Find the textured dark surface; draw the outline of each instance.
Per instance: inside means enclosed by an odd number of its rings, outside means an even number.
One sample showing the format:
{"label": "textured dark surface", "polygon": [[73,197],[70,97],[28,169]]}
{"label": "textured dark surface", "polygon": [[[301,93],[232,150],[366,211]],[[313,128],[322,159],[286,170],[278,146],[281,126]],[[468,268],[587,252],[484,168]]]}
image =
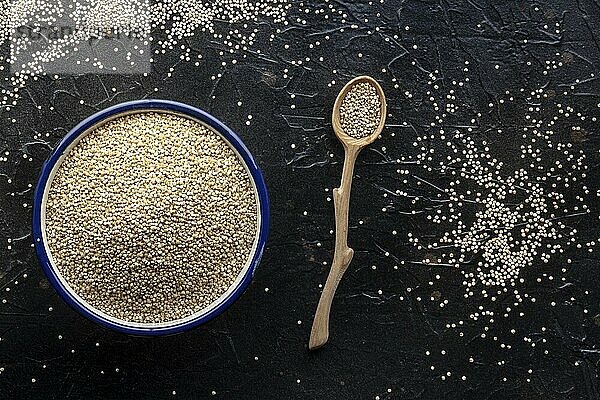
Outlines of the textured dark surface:
{"label": "textured dark surface", "polygon": [[[506,399],[599,399],[600,327],[598,254],[593,251],[599,240],[598,220],[599,142],[597,123],[591,118],[600,116],[600,88],[597,75],[600,64],[600,4],[591,0],[533,3],[522,1],[474,2],[388,1],[371,5],[339,1],[329,2],[348,16],[305,13],[320,8],[311,1],[290,8],[289,23],[271,42],[266,38],[278,28],[264,21],[254,25],[267,36],[254,45],[262,51],[220,55],[221,45],[198,34],[187,43],[205,54],[199,65],[179,61],[177,49],[157,58],[150,76],[91,75],[47,77],[28,83],[17,106],[0,117],[0,151],[9,153],[0,165],[0,300],[0,399],[205,399]],[[264,258],[249,289],[227,312],[203,327],[172,337],[140,338],[113,333],[81,317],[62,302],[43,276],[31,245],[30,224],[33,189],[43,161],[62,136],[81,119],[105,107],[125,101],[151,97],[173,99],[203,108],[225,122],[242,137],[262,168],[271,194],[272,228]],[[576,241],[545,264],[537,256],[532,266],[522,270],[515,287],[526,300],[514,308],[512,291],[493,303],[478,290],[466,299],[462,272],[476,269],[477,256],[458,268],[422,263],[429,253],[410,244],[408,233],[424,241],[445,231],[444,224],[432,224],[425,216],[434,213],[437,190],[451,182],[434,161],[417,163],[420,148],[412,143],[434,131],[432,124],[450,102],[459,106],[440,124],[449,129],[472,130],[473,141],[488,141],[490,155],[516,170],[532,168],[519,157],[523,127],[535,128],[533,119],[557,120],[554,141],[584,152],[588,169],[575,185],[547,188],[564,194],[567,211],[559,217],[575,234]],[[352,193],[349,241],[357,253],[334,299],[330,342],[317,353],[306,350],[312,319],[333,252],[333,202],[327,200],[339,182],[343,152],[330,127],[330,107],[344,82],[361,73],[377,78],[388,96],[389,120],[381,138],[359,156]],[[498,312],[494,321],[470,318],[481,306]],[[549,168],[555,161],[547,145],[536,142]],[[445,142],[437,139],[426,144],[436,154],[445,152]],[[467,226],[474,218],[475,209],[458,216]],[[543,89],[547,97],[528,99],[531,91]],[[575,205],[587,204],[590,214],[573,209]],[[569,116],[557,110],[573,106]]]}

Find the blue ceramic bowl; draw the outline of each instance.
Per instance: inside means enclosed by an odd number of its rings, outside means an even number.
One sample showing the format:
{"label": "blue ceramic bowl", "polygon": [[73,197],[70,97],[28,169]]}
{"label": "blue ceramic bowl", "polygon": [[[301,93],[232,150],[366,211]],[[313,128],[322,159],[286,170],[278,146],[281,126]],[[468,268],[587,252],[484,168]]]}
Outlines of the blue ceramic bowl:
{"label": "blue ceramic bowl", "polygon": [[[112,329],[126,333],[142,335],[161,335],[181,332],[206,322],[220,314],[238,298],[248,285],[261,258],[268,235],[269,217],[269,202],[266,186],[261,172],[247,148],[236,134],[213,116],[199,109],[177,102],[162,100],[139,100],[116,105],[101,111],[86,119],[71,130],[59,144],[42,167],[41,175],[35,191],[33,214],[33,228],[34,242],[39,260],[50,282],[65,301],[79,312],[88,318]],[[159,324],[144,324],[119,320],[96,309],[86,302],[72,290],[53,263],[46,241],[45,232],[45,215],[46,197],[55,173],[67,153],[77,144],[80,139],[101,124],[124,114],[147,111],[174,113],[201,122],[221,135],[236,153],[245,166],[252,179],[258,206],[258,228],[253,248],[248,262],[233,285],[216,301],[204,309],[186,318]]]}

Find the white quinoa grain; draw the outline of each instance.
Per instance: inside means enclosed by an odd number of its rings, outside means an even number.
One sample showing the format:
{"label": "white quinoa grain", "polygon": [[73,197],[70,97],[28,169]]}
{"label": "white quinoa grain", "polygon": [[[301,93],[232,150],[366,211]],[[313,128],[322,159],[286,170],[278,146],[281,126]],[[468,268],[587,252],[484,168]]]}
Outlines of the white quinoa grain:
{"label": "white quinoa grain", "polygon": [[381,120],[381,101],[376,88],[371,84],[367,82],[362,82],[354,85],[345,95],[340,108],[340,123],[343,131],[350,136],[358,139],[366,137],[372,134],[378,126]]}
{"label": "white quinoa grain", "polygon": [[119,117],[100,126],[84,137],[72,149],[58,168],[47,197],[45,225],[49,251],[55,265],[73,291],[93,307],[117,319],[141,323],[161,323],[188,317],[213,303],[233,284],[248,261],[257,232],[257,203],[250,177],[235,153],[218,134],[200,123],[184,117],[165,113],[145,112]]}

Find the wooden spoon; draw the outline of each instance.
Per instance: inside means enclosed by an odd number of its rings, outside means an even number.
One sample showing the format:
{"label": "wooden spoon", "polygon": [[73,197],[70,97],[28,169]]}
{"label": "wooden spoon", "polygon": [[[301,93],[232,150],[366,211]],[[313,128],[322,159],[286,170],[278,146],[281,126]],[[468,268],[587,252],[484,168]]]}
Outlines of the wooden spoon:
{"label": "wooden spoon", "polygon": [[[340,187],[333,190],[336,226],[336,238],[333,262],[318,305],[312,327],[309,345],[310,350],[321,347],[327,342],[329,334],[329,320],[330,310],[334,294],[341,279],[352,259],[354,251],[347,245],[349,204],[353,172],[355,161],[361,149],[373,142],[380,134],[384,126],[386,117],[386,103],[383,91],[379,84],[372,78],[367,76],[359,76],[347,83],[338,95],[334,104],[332,116],[332,123],[334,132],[343,145],[345,152],[345,157]],[[371,135],[358,139],[347,135],[342,129],[340,117],[340,108],[347,93],[356,83],[368,83],[376,88],[380,101],[380,114],[381,118],[378,126]]]}

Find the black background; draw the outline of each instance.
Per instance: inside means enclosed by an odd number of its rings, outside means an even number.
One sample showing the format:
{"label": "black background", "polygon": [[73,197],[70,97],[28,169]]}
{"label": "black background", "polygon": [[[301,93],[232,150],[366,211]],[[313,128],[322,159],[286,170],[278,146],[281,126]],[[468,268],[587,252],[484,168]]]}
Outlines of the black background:
{"label": "black background", "polygon": [[[186,42],[204,54],[199,66],[180,61],[177,49],[157,58],[150,76],[96,75],[44,77],[27,85],[16,108],[2,112],[0,150],[10,152],[0,166],[0,300],[0,379],[0,399],[321,399],[558,399],[599,399],[598,257],[592,250],[598,240],[598,127],[590,118],[599,116],[600,88],[597,78],[600,60],[600,5],[592,0],[534,3],[522,1],[388,1],[369,5],[330,1],[347,16],[304,13],[321,7],[311,0],[293,4],[285,30],[266,20],[252,24],[260,33],[253,50],[221,55],[222,43],[199,33]],[[55,144],[80,120],[103,108],[125,101],[151,97],[177,100],[205,109],[226,123],[242,137],[263,170],[270,193],[272,221],[269,243],[253,282],[240,299],[218,318],[190,332],[162,338],[140,338],[112,332],[83,318],[63,303],[45,279],[31,246],[30,223],[33,191],[42,163]],[[469,79],[451,101],[460,106],[449,125],[474,127],[475,141],[484,136],[491,144],[490,154],[519,168],[520,128],[527,125],[528,92],[541,88],[553,94],[542,103],[538,116],[551,120],[559,103],[572,106],[586,118],[581,135],[570,135],[570,122],[556,129],[566,134],[559,139],[586,153],[589,216],[569,218],[568,224],[577,230],[577,243],[547,264],[537,261],[521,274],[518,291],[537,298],[492,323],[470,320],[468,316],[489,300],[476,295],[466,299],[459,270],[420,264],[425,254],[408,242],[408,233],[427,238],[440,232],[424,218],[428,208],[406,196],[382,196],[399,190],[427,198],[429,189],[417,185],[414,175],[424,176],[438,187],[448,183],[447,179],[414,163],[419,150],[412,143],[430,130],[437,112],[429,100],[431,73],[446,92],[454,80]],[[330,343],[316,353],[306,350],[311,322],[333,253],[333,203],[327,199],[339,182],[343,152],[330,127],[330,113],[334,98],[348,79],[367,73],[383,84],[390,112],[382,137],[359,156],[352,193],[349,242],[357,253],[333,300]],[[446,308],[428,300],[431,296],[450,300]],[[563,64],[545,75],[546,60]],[[462,333],[445,325],[464,320]],[[515,100],[499,104],[508,89]],[[397,168],[407,169],[410,175],[398,176]],[[503,127],[503,136],[490,131]],[[103,88],[117,88],[109,96]],[[514,301],[507,295],[503,307]],[[434,150],[445,144],[432,142]]]}

